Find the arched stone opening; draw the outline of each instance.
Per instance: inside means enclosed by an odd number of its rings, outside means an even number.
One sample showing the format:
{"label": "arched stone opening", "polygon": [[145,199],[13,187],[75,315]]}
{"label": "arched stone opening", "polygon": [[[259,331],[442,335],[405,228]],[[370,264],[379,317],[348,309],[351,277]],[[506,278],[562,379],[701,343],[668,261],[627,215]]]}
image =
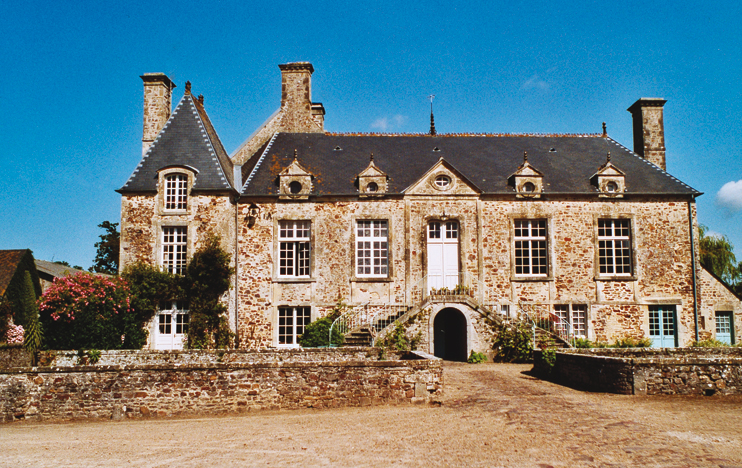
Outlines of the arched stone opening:
{"label": "arched stone opening", "polygon": [[456,309],[452,308],[445,308],[435,315],[433,326],[434,332],[434,355],[445,360],[467,362],[467,323],[466,318],[463,313]]}

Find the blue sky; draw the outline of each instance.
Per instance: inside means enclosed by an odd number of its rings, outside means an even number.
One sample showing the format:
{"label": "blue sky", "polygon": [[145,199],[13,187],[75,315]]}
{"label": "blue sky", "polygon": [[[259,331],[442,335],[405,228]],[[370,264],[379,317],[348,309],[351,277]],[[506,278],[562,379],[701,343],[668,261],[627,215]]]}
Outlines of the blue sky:
{"label": "blue sky", "polygon": [[181,97],[186,79],[192,81],[194,94],[204,94],[208,114],[230,154],[280,105],[279,62],[310,61],[314,64],[313,100],[325,104],[327,131],[426,132],[429,124],[429,94],[435,94],[436,126],[439,132],[529,132],[594,133],[607,121],[609,135],[631,149],[633,145],[628,107],[639,97],[664,97],[668,172],[706,194],[698,199],[699,219],[714,232],[729,236],[742,261],[742,7],[739,2],[642,1],[528,2],[469,1],[411,2],[389,1],[349,2],[316,0],[311,2],[252,1],[192,2],[3,2],[0,8],[0,89],[2,93],[0,171],[0,249],[31,248],[38,259],[63,260],[88,268],[93,262],[100,221],[120,219],[120,197],[114,190],[123,185],[141,157],[142,86],[139,74],[164,71],[176,82],[175,103]]}

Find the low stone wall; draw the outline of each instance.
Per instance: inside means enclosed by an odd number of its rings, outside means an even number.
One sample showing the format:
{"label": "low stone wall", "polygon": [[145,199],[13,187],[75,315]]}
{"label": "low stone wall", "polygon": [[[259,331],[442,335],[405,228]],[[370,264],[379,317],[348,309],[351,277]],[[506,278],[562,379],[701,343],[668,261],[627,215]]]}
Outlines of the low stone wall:
{"label": "low stone wall", "polygon": [[543,351],[535,351],[534,372],[543,377],[568,386],[594,391],[625,394],[682,394],[687,395],[742,394],[742,348],[683,348],[679,349],[581,349],[557,351],[554,366],[550,367],[543,358]]}
{"label": "low stone wall", "polygon": [[382,361],[365,359],[333,360],[344,353],[329,350],[322,361],[280,361],[292,356],[298,360],[301,353],[273,352],[282,356],[269,357],[267,352],[262,354],[266,361],[257,363],[235,362],[226,363],[98,365],[59,367],[44,367],[0,370],[0,420],[7,422],[22,420],[47,421],[93,418],[130,418],[188,416],[203,414],[225,414],[264,409],[284,409],[376,405],[381,404],[428,403],[438,398],[442,391],[442,369],[440,361],[426,360]]}
{"label": "low stone wall", "polygon": [[[112,350],[100,351],[100,360],[94,365],[103,366],[162,365],[203,365],[241,363],[246,364],[308,362],[342,362],[356,360],[379,360],[379,348],[353,347],[341,347],[339,348],[312,348],[249,350],[191,350],[169,351],[141,350]],[[90,364],[89,359],[77,351],[41,351],[39,355],[39,364],[46,367],[71,367]]]}
{"label": "low stone wall", "polygon": [[16,367],[28,367],[32,365],[31,354],[27,351],[25,349],[22,344],[15,344],[13,345],[3,345],[0,349],[0,369]]}

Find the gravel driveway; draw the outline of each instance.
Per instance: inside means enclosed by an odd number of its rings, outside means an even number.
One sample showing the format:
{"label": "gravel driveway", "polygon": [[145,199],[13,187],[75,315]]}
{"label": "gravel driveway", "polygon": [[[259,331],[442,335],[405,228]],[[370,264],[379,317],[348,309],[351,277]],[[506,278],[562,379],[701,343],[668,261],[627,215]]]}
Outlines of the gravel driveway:
{"label": "gravel driveway", "polygon": [[232,417],[188,419],[114,421],[55,424],[18,423],[0,426],[0,466],[180,466],[274,466],[292,464],[304,466],[370,466],[605,467],[742,467],[742,397],[642,397],[580,392],[535,379],[525,373],[531,365],[445,363],[445,395],[440,406],[393,406],[338,409],[254,412]]}

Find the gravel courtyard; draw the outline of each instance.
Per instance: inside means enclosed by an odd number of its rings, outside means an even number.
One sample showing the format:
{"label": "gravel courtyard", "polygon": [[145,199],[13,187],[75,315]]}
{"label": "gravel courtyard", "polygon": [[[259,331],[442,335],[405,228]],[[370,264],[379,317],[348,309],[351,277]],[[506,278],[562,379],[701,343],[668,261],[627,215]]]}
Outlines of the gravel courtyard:
{"label": "gravel courtyard", "polygon": [[394,406],[315,410],[253,412],[237,416],[191,419],[114,421],[53,424],[20,423],[0,426],[0,466],[88,466],[184,467],[191,466],[370,466],[605,467],[742,467],[742,397],[641,397],[580,392],[535,379],[525,373],[531,365],[445,363],[444,369],[445,395],[440,406]]}

